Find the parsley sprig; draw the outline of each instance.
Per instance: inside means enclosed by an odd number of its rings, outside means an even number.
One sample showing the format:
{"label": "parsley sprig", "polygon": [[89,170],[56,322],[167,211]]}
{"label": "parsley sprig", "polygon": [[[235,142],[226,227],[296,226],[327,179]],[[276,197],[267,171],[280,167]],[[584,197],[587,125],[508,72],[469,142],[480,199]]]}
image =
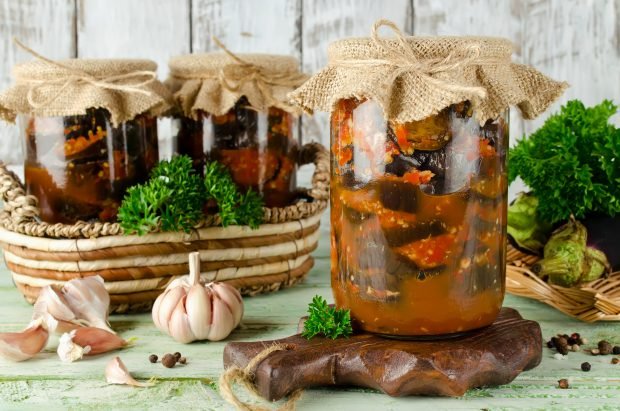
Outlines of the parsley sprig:
{"label": "parsley sprig", "polygon": [[304,329],[301,336],[311,339],[317,335],[321,334],[328,338],[335,339],[340,336],[347,337],[352,334],[352,328],[350,314],[350,310],[338,309],[329,306],[324,298],[317,295],[313,299],[308,308],[308,317],[304,324]]}
{"label": "parsley sprig", "polygon": [[513,181],[519,176],[531,189],[539,201],[537,212],[541,219],[553,223],[566,220],[572,215],[580,219],[593,212],[613,216],[620,212],[620,130],[608,121],[617,111],[617,106],[607,100],[593,107],[585,107],[581,101],[571,100],[559,112],[550,117],[543,126],[528,137],[519,141],[509,152],[509,181]]}

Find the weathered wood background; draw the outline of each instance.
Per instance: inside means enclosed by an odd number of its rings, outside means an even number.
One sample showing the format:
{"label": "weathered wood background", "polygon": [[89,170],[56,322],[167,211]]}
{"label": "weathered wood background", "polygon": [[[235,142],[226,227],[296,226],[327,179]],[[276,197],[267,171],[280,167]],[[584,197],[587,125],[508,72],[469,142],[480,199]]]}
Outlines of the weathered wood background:
{"label": "weathered wood background", "polygon": [[[50,58],[83,57],[145,57],[157,61],[162,78],[166,75],[168,57],[178,54],[213,50],[212,34],[218,36],[231,50],[290,54],[298,57],[304,70],[311,74],[326,64],[326,48],[329,42],[342,37],[368,35],[371,24],[378,18],[390,18],[409,33],[424,35],[487,35],[508,37],[515,43],[514,60],[533,65],[554,78],[568,81],[572,86],[561,101],[549,111],[557,109],[560,103],[571,98],[579,98],[592,105],[607,97],[620,101],[620,0],[269,0],[0,0],[0,89],[11,83],[11,66],[30,57],[14,46],[11,40],[14,35],[36,50]],[[15,127],[1,124],[0,159],[15,166],[21,163],[22,151]],[[303,119],[303,141],[318,140],[324,142],[328,139],[326,115]],[[511,132],[513,140],[539,126],[546,116],[531,122],[524,122],[516,111],[511,116]],[[166,153],[169,125],[164,122],[161,126],[162,152]]]}

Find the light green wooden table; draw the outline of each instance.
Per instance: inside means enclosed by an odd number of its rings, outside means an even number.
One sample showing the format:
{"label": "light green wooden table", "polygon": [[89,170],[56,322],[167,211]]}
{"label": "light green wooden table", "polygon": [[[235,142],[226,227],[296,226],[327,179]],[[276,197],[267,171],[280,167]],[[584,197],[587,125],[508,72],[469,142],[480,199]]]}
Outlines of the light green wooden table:
{"label": "light green wooden table", "polygon": [[[222,370],[222,354],[225,342],[211,343],[178,344],[155,329],[148,314],[111,317],[111,326],[125,338],[138,337],[138,342],[131,348],[70,364],[61,363],[55,353],[56,340],[51,340],[48,349],[33,360],[17,364],[0,359],[0,409],[178,409],[231,409],[218,394],[216,381]],[[593,357],[584,353],[570,353],[568,360],[555,360],[550,350],[544,348],[542,364],[535,369],[524,373],[509,385],[473,390],[462,398],[427,398],[423,397],[393,398],[374,391],[359,389],[317,389],[306,391],[298,406],[299,410],[330,410],[493,409],[620,409],[620,365],[611,365],[609,356]],[[293,333],[312,296],[319,294],[332,301],[329,283],[328,227],[324,218],[320,247],[315,253],[316,265],[303,284],[280,292],[245,299],[246,311],[242,328],[231,334],[230,341],[247,341],[285,337]],[[620,344],[620,323],[582,324],[542,304],[517,297],[507,296],[505,305],[518,309],[525,318],[536,320],[541,324],[545,339],[556,333],[579,332],[594,342],[604,338]],[[4,265],[0,274],[0,331],[17,331],[28,321],[32,310],[13,286]],[[159,382],[154,388],[146,389],[106,385],[102,371],[112,355],[119,355],[137,378],[144,380],[157,375]],[[189,365],[169,369],[148,362],[148,354],[180,351],[188,357]],[[559,378],[569,378],[572,388],[565,390],[556,388]],[[579,365],[586,360],[592,363],[592,372],[580,372]]]}

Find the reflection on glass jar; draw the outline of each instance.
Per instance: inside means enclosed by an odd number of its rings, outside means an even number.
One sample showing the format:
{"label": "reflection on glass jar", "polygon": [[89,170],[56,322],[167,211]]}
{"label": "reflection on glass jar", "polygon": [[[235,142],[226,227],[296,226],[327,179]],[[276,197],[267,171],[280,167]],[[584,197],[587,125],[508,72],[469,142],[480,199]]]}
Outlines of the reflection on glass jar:
{"label": "reflection on glass jar", "polygon": [[20,127],[25,143],[25,177],[27,193],[38,197],[41,219],[46,222],[71,224],[81,220],[115,221],[117,211],[127,189],[131,186],[146,181],[150,170],[158,161],[157,127],[156,118],[144,115],[139,116],[116,127],[112,126],[109,113],[103,109],[89,109],[86,115],[55,117],[39,117],[32,115],[20,115]]}
{"label": "reflection on glass jar", "polygon": [[437,335],[463,332],[491,324],[499,312],[504,297],[505,277],[507,185],[506,156],[508,145],[508,112],[480,126],[473,116],[471,105],[467,102],[451,106],[422,121],[400,124],[385,120],[380,107],[374,101],[347,99],[339,102],[331,117],[332,170],[331,195],[332,253],[332,285],[337,305],[351,310],[352,318],[365,330],[388,335],[407,336]]}
{"label": "reflection on glass jar", "polygon": [[295,199],[296,179],[296,163],[298,152],[296,122],[293,115],[274,107],[269,108],[268,113],[258,112],[250,107],[246,99],[242,97],[228,113],[218,116],[201,113],[197,120],[186,117],[179,118],[176,153],[189,155],[193,160],[196,170],[202,172],[206,160],[213,160],[224,164],[229,170],[235,183],[243,190],[251,188],[263,195],[266,207],[282,207],[290,204]]}

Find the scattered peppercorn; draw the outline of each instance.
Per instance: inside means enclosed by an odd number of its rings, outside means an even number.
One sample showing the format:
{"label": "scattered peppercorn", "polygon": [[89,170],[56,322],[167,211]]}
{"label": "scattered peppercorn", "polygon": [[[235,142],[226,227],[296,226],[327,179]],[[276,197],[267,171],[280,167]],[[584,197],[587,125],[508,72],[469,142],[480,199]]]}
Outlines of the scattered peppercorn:
{"label": "scattered peppercorn", "polygon": [[149,361],[152,363],[156,363],[158,359],[158,356],[154,354],[151,354],[149,357]]}
{"label": "scattered peppercorn", "polygon": [[615,365],[616,364],[620,363],[620,359],[618,357],[614,357],[613,359],[612,357],[611,363]]}
{"label": "scattered peppercorn", "polygon": [[580,346],[577,344],[573,344],[571,348],[571,350],[575,352],[580,351]]}
{"label": "scattered peppercorn", "polygon": [[179,361],[179,360],[182,356],[180,352],[176,352],[173,354],[177,362]]}
{"label": "scattered peppercorn", "polygon": [[560,345],[562,346],[558,346],[557,349],[558,353],[562,354],[563,355],[567,355],[569,351],[568,346],[569,345]]}
{"label": "scattered peppercorn", "polygon": [[186,364],[187,360],[186,357],[180,357],[179,362],[181,364]]}
{"label": "scattered peppercorn", "polygon": [[585,372],[589,372],[591,369],[591,364],[588,362],[583,362],[581,365],[581,370]]}
{"label": "scattered peppercorn", "polygon": [[612,353],[613,347],[608,341],[602,340],[598,342],[598,348],[600,352],[601,355],[608,355]]}
{"label": "scattered peppercorn", "polygon": [[578,340],[581,338],[580,334],[575,332],[576,333],[572,333],[570,336],[571,339]]}
{"label": "scattered peppercorn", "polygon": [[562,389],[568,389],[569,387],[569,383],[567,379],[562,379],[558,380],[558,387]]}
{"label": "scattered peppercorn", "polygon": [[591,354],[596,356],[597,355],[601,354],[600,353],[599,349],[595,348],[594,348],[592,349],[591,350]]}
{"label": "scattered peppercorn", "polygon": [[552,338],[551,340],[547,341],[547,343],[546,343],[548,348],[550,349],[555,348],[555,345]]}
{"label": "scattered peppercorn", "polygon": [[162,365],[167,368],[173,368],[176,364],[177,361],[174,355],[172,354],[166,353],[162,358]]}
{"label": "scattered peppercorn", "polygon": [[615,355],[620,355],[620,346],[614,346],[612,350],[612,353]]}

